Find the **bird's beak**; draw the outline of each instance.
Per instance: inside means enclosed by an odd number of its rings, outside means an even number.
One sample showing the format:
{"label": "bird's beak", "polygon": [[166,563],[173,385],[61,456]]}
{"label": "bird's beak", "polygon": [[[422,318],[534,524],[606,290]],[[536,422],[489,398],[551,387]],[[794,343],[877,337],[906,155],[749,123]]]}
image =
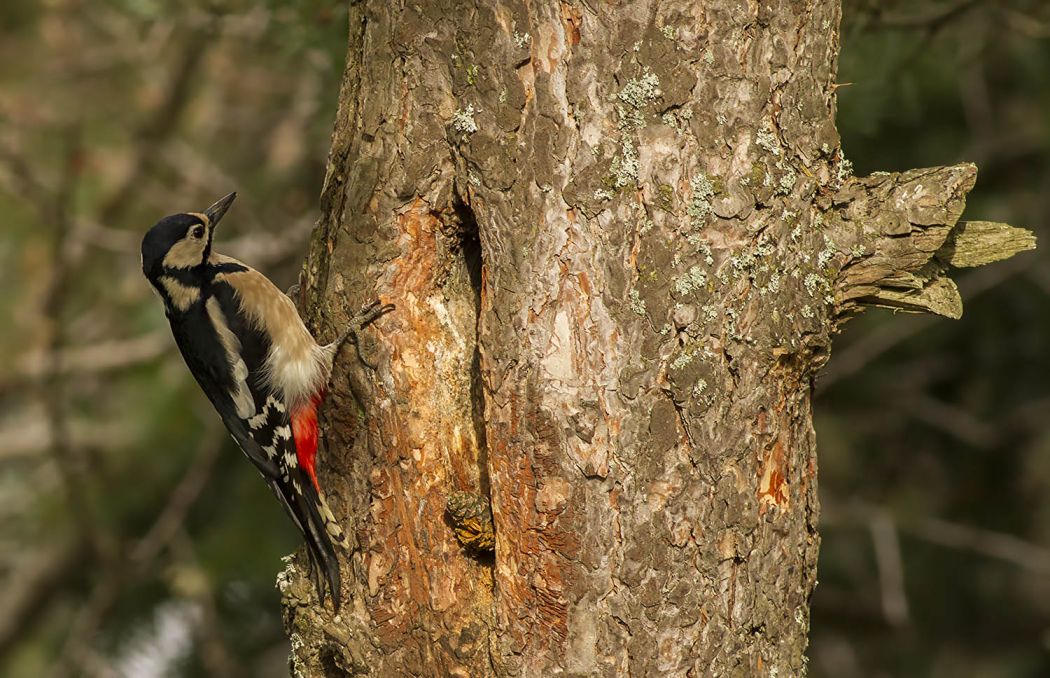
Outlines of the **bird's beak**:
{"label": "bird's beak", "polygon": [[208,218],[211,226],[213,227],[219,222],[230,206],[236,197],[236,192],[233,192],[220,199],[206,209],[204,213]]}

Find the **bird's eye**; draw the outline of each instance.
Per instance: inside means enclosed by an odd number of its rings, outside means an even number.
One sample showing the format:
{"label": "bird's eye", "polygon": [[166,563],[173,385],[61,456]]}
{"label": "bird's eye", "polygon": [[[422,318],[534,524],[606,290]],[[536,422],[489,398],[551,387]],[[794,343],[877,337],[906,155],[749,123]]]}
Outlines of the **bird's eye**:
{"label": "bird's eye", "polygon": [[202,238],[204,234],[204,230],[205,230],[203,225],[197,225],[192,229],[191,233],[192,237],[198,239]]}

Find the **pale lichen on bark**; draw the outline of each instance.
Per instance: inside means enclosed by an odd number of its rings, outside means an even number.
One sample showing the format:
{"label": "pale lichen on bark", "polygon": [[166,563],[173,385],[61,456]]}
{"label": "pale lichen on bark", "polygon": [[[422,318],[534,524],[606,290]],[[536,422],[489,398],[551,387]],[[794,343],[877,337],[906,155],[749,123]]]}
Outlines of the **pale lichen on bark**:
{"label": "pale lichen on bark", "polygon": [[[304,272],[304,290],[316,328],[335,328],[359,302],[378,296],[398,309],[375,327],[378,372],[349,368],[350,388],[336,388],[325,410],[329,444],[323,477],[353,534],[341,618],[334,619],[300,588],[302,573],[291,569],[285,583],[286,625],[300,640],[293,653],[302,675],[689,675],[801,675],[818,548],[815,444],[810,403],[811,384],[840,322],[866,304],[958,315],[958,300],[944,267],[984,263],[1029,245],[1025,235],[1001,225],[957,222],[975,173],[969,165],[851,179],[834,124],[838,2],[677,1],[607,5],[563,1],[411,4],[399,9],[377,1],[352,4],[350,50],[317,231]],[[495,557],[464,550],[444,512],[459,491],[491,499]]]}

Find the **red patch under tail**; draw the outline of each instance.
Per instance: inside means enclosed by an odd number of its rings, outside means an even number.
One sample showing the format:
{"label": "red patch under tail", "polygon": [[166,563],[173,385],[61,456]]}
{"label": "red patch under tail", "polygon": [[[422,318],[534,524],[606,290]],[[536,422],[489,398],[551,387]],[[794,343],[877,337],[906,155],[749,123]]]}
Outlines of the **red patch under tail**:
{"label": "red patch under tail", "polygon": [[296,453],[299,466],[308,473],[316,489],[320,492],[315,470],[318,441],[317,410],[324,395],[323,392],[314,395],[308,403],[293,410],[291,414],[292,431],[296,446]]}

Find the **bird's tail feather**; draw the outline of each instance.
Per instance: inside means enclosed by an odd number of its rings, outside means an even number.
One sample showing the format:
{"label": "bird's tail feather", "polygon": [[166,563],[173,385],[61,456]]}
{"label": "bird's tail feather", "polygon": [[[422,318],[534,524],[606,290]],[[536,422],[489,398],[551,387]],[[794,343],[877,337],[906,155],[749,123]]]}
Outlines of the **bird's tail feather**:
{"label": "bird's tail feather", "polygon": [[[327,591],[331,593],[334,610],[338,613],[341,600],[341,573],[338,558],[333,545],[333,535],[342,537],[343,533],[327,505],[309,481],[305,479],[294,487],[287,483],[275,482],[271,483],[274,491],[305,539],[310,560],[310,576],[313,581],[322,605]],[[344,546],[345,537],[336,541]]]}

